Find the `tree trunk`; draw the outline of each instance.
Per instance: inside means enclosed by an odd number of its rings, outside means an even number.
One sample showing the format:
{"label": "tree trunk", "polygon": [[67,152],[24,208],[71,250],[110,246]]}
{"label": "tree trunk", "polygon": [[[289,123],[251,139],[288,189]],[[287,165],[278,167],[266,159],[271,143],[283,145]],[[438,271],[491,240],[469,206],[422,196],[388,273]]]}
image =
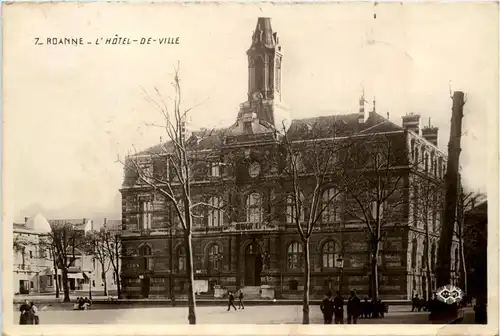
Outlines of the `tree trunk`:
{"label": "tree trunk", "polygon": [[117,290],[117,296],[120,300],[121,296],[121,285],[119,264],[120,260],[119,245],[116,240],[117,240],[117,236],[115,234],[114,253],[114,257],[116,258],[115,263],[112,264],[115,274]]}
{"label": "tree trunk", "polygon": [[118,266],[115,270],[116,283],[117,289],[117,297],[120,298],[121,298],[121,285],[120,276],[118,268]]}
{"label": "tree trunk", "polygon": [[310,319],[309,318],[309,310],[310,312],[309,305],[310,271],[310,245],[309,238],[304,239],[304,278],[303,301],[303,320],[302,324],[309,324]]}
{"label": "tree trunk", "polygon": [[453,97],[453,103],[448,151],[448,160],[445,181],[446,192],[445,199],[445,206],[438,249],[437,286],[439,287],[448,285],[451,281],[451,248],[454,232],[454,227],[456,219],[458,189],[459,181],[459,158],[461,149],[460,144],[461,140],[464,96],[464,92],[454,92]]}
{"label": "tree trunk", "polygon": [[185,245],[186,253],[186,269],[188,280],[189,287],[188,292],[188,318],[189,324],[196,324],[196,311],[195,313],[196,305],[194,289],[194,272],[192,252],[192,235],[190,230],[186,230],[184,236]]}
{"label": "tree trunk", "polygon": [[459,239],[460,264],[461,268],[460,281],[460,287],[466,294],[468,289],[467,278],[467,269],[465,260],[464,245],[463,237],[461,235]]}
{"label": "tree trunk", "polygon": [[430,294],[432,291],[431,267],[430,252],[430,243],[429,222],[426,217],[425,226],[425,251],[424,250],[425,256],[426,270],[425,274],[426,280],[425,296],[424,298],[426,301],[430,299]]}
{"label": "tree trunk", "polygon": [[64,296],[63,302],[70,302],[69,288],[68,279],[68,274],[67,269],[62,269],[62,277]]}
{"label": "tree trunk", "polygon": [[55,281],[56,292],[55,297],[58,298],[59,298],[59,294],[60,292],[59,287],[59,283],[58,276],[57,267],[54,267]]}
{"label": "tree trunk", "polygon": [[105,296],[109,295],[107,293],[107,282],[105,269],[104,264],[101,264],[102,276],[102,278],[104,282],[104,291],[103,295]]}
{"label": "tree trunk", "polygon": [[[372,284],[372,299],[375,304],[378,300],[379,293],[378,270],[378,262],[379,246],[379,242],[376,236],[373,239],[372,255],[371,262]],[[378,317],[378,313],[375,309],[374,313],[374,317]]]}

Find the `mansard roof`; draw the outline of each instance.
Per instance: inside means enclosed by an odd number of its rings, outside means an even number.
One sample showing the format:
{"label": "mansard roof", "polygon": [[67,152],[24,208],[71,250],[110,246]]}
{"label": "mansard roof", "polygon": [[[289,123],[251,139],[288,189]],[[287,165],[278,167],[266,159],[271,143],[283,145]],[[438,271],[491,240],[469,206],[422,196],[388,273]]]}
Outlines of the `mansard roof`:
{"label": "mansard roof", "polygon": [[[290,140],[300,140],[351,136],[358,133],[384,132],[402,130],[403,128],[376,113],[371,112],[364,124],[358,124],[358,113],[339,114],[292,120],[288,133]],[[188,144],[187,146],[189,150],[208,150],[213,148],[222,143],[225,136],[230,135],[229,128],[210,129],[204,129],[192,132],[188,139]],[[138,152],[137,155],[154,156],[168,153],[173,151],[174,147],[171,141],[167,141]]]}
{"label": "mansard roof", "polygon": [[[190,150],[197,150],[210,149],[219,144],[220,144],[224,137],[227,133],[228,128],[221,128],[219,129],[212,129],[210,130],[204,129],[192,132],[188,139],[187,148]],[[153,146],[142,151],[136,154],[139,155],[160,155],[169,153],[173,151],[174,147],[172,141],[167,141],[160,144]]]}

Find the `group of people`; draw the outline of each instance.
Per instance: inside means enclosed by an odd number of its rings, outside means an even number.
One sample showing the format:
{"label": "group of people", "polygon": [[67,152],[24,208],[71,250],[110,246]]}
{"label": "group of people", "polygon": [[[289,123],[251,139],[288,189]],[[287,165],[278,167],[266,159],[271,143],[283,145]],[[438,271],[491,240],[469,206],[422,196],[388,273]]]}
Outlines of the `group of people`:
{"label": "group of people", "polygon": [[91,300],[86,297],[85,298],[81,297],[79,297],[76,299],[76,303],[74,305],[74,310],[86,310],[90,309],[91,303],[92,303]]}
{"label": "group of people", "polygon": [[[233,307],[235,311],[236,310],[237,310],[236,306],[234,305],[235,297],[233,293],[232,292],[228,292],[228,307],[227,311],[230,311],[230,308]],[[244,295],[241,289],[240,289],[237,294],[238,301],[239,305],[238,309],[244,309],[244,305],[243,301]]]}
{"label": "group of people", "polygon": [[38,309],[34,303],[34,302],[28,300],[24,300],[26,301],[20,306],[20,319],[19,323],[22,325],[27,324],[39,324],[40,322],[39,316]]}
{"label": "group of people", "polygon": [[[387,309],[380,299],[374,302],[365,298],[363,303],[358,297],[355,290],[352,290],[347,301],[347,324],[356,324],[359,317],[375,317],[379,316],[384,317],[384,313],[387,312]],[[332,300],[332,292],[329,291],[320,306],[320,308],[323,314],[325,324],[332,324],[333,321],[336,324],[344,324],[344,300],[338,290],[335,297]]]}

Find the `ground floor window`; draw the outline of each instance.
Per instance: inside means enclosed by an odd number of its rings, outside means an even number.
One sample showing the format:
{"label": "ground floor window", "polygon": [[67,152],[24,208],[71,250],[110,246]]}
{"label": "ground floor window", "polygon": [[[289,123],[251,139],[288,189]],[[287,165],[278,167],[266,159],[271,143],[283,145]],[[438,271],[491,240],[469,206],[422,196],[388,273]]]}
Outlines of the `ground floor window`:
{"label": "ground floor window", "polygon": [[290,280],[289,285],[290,290],[298,290],[298,281],[296,280]]}

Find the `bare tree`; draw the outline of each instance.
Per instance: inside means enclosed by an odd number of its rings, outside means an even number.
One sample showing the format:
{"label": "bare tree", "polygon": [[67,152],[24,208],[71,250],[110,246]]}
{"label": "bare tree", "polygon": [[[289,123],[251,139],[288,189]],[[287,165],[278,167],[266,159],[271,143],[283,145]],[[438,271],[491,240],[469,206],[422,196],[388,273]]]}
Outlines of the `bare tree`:
{"label": "bare tree", "polygon": [[157,89],[156,92],[159,97],[155,100],[146,93],[147,98],[162,115],[165,124],[161,126],[167,134],[168,140],[159,146],[156,153],[152,153],[129,155],[125,161],[121,161],[125,168],[135,173],[139,181],[166,199],[168,206],[174,214],[174,219],[176,223],[176,229],[180,229],[183,234],[183,239],[186,255],[186,273],[189,285],[188,296],[188,320],[190,324],[196,324],[196,305],[194,289],[194,280],[192,234],[196,208],[200,206],[211,206],[203,202],[195,202],[196,198],[193,194],[192,185],[193,171],[193,162],[200,161],[205,154],[195,150],[190,150],[191,145],[195,147],[201,138],[187,136],[186,131],[187,117],[194,107],[185,109],[182,106],[182,93],[179,72],[179,66],[176,66],[173,80],[174,96],[169,106]]}
{"label": "bare tree", "polygon": [[[430,295],[433,291],[432,284],[432,276],[435,270],[433,266],[436,261],[431,259],[436,257],[431,254],[432,241],[433,236],[439,237],[440,226],[438,224],[439,219],[441,218],[444,199],[443,183],[430,176],[423,176],[415,174],[410,180],[410,189],[412,192],[413,212],[413,217],[409,220],[416,227],[423,227],[424,231],[424,248],[422,262],[422,268],[426,268],[424,272],[426,283],[424,294],[424,299],[429,301]],[[412,251],[412,258],[416,258],[416,251]],[[412,261],[416,264],[416,260]],[[417,247],[412,246],[412,249]]]}
{"label": "bare tree", "polygon": [[[120,266],[120,261],[122,257],[122,247],[121,236],[119,231],[109,230],[105,227],[100,230],[99,234],[102,246],[103,252],[110,264],[113,270],[114,277],[116,282],[117,290],[117,297],[121,299],[121,289]],[[109,263],[108,266],[109,269]]]}
{"label": "bare tree", "polygon": [[64,294],[63,302],[70,302],[68,278],[69,269],[77,259],[77,253],[81,253],[80,249],[83,249],[86,243],[83,232],[76,230],[72,223],[61,220],[63,221],[53,222],[51,224],[52,231],[48,233],[49,237],[49,242],[53,251],[56,265],[62,271],[62,283]]}
{"label": "bare tree", "polygon": [[388,235],[398,229],[398,224],[403,218],[403,209],[408,200],[405,194],[407,187],[405,176],[408,171],[408,153],[404,142],[389,134],[367,134],[365,141],[359,141],[349,148],[350,153],[347,158],[349,169],[345,169],[344,188],[346,199],[345,213],[365,224],[369,234],[371,279],[371,294],[374,301],[378,299],[379,284],[378,275],[380,245]]}
{"label": "bare tree", "polygon": [[316,129],[325,126],[320,124],[308,125],[303,125],[311,136],[307,141],[291,138],[290,133],[284,126],[281,133],[282,173],[284,196],[281,201],[286,209],[287,222],[295,224],[302,242],[303,252],[304,289],[303,294],[303,324],[309,324],[310,316],[309,300],[310,292],[310,274],[311,270],[310,251],[310,238],[321,223],[328,224],[342,220],[340,212],[340,201],[339,197],[343,192],[340,180],[344,174],[344,167],[340,159],[351,142],[347,141],[339,141],[335,139],[339,125],[334,121],[329,127],[332,138],[325,139],[318,136]]}
{"label": "bare tree", "polygon": [[478,200],[483,198],[485,195],[474,192],[468,192],[463,189],[464,188],[460,186],[457,203],[457,215],[454,233],[459,242],[460,273],[460,286],[466,294],[468,291],[467,270],[467,266],[465,254],[465,241],[472,237],[474,228],[473,226],[467,226],[465,222],[465,212],[469,209],[471,209]]}
{"label": "bare tree", "polygon": [[104,295],[107,296],[107,281],[106,274],[109,270],[111,265],[110,256],[106,244],[107,236],[104,230],[98,231],[91,231],[86,234],[87,246],[87,251],[89,255],[90,255],[98,261],[101,268],[101,273],[104,286]]}

